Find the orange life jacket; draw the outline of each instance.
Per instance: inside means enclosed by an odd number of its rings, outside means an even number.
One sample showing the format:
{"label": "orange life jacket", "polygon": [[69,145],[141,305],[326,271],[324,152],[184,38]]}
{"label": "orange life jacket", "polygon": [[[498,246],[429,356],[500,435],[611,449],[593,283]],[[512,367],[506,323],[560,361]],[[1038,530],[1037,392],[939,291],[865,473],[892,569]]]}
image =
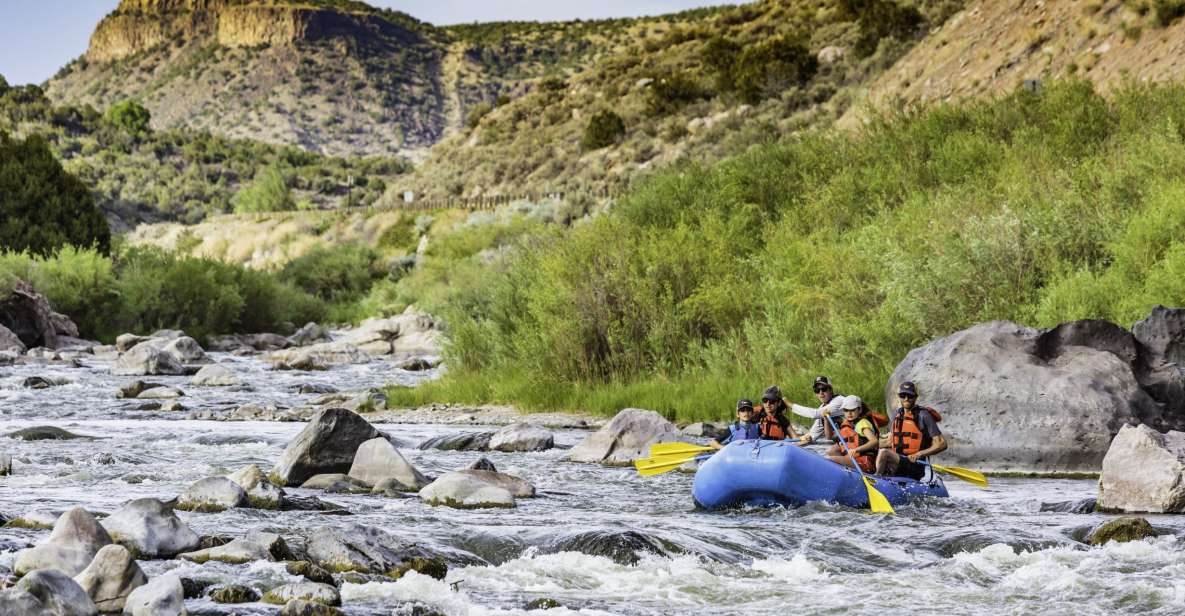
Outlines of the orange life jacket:
{"label": "orange life jacket", "polygon": [[932,439],[924,434],[917,419],[919,411],[925,411],[929,413],[936,423],[941,421],[941,416],[936,409],[928,407],[915,407],[913,411],[903,411],[896,414],[893,423],[891,436],[893,448],[898,454],[908,456],[919,452],[930,447]]}
{"label": "orange life jacket", "polygon": [[[758,405],[754,410],[760,413],[758,423],[762,439],[769,440],[784,440],[787,436],[787,432],[785,428],[776,416],[771,412],[767,412],[762,405]],[[788,417],[784,420],[788,423]]]}
{"label": "orange life jacket", "polygon": [[[864,472],[873,472],[877,450],[873,449],[869,451],[861,452],[856,452],[857,448],[868,443],[869,439],[858,432],[855,427],[845,419],[839,426],[839,434],[847,446],[847,451],[850,451]],[[868,415],[861,419],[868,419],[870,424],[874,426],[875,432],[875,424]],[[861,420],[857,420],[858,425]]]}

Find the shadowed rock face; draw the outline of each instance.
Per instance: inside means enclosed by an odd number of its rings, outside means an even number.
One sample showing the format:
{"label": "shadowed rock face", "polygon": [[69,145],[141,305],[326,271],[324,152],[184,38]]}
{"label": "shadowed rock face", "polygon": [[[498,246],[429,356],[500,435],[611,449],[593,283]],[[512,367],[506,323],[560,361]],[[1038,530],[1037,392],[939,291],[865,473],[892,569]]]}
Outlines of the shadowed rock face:
{"label": "shadowed rock face", "polygon": [[54,325],[52,308],[47,300],[25,283],[18,283],[10,294],[0,296],[0,325],[17,337],[26,348],[44,347],[53,349],[57,347],[57,333]]}
{"label": "shadowed rock face", "polygon": [[345,473],[349,471],[359,447],[365,442],[382,435],[364,419],[355,413],[344,409],[328,409],[318,413],[284,450],[272,473],[273,482],[283,486],[298,485],[317,474],[328,473]]}

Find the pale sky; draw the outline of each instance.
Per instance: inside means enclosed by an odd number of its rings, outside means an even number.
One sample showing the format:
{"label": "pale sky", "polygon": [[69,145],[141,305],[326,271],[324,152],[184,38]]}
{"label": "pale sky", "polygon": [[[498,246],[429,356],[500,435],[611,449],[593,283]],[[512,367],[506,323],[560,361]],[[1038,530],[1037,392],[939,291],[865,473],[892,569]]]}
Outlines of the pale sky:
{"label": "pale sky", "polygon": [[[0,0],[0,72],[11,84],[40,83],[48,79],[61,67],[84,52],[95,24],[118,4],[118,0]],[[697,7],[736,3],[744,0],[721,1],[717,0],[369,0],[369,4],[403,11],[421,20],[440,25],[474,22],[536,20],[541,21],[622,17],[663,14]]]}

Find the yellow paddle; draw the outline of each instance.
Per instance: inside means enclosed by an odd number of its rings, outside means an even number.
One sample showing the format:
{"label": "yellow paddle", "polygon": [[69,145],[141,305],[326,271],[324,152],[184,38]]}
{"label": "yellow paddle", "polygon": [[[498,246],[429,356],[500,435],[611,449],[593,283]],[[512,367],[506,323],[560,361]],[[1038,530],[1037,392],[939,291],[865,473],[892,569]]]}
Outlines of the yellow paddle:
{"label": "yellow paddle", "polygon": [[851,460],[853,466],[862,479],[866,487],[871,510],[876,513],[885,513],[896,514],[894,510],[886,497],[874,487],[872,480],[865,475],[847,444],[840,436],[840,432],[829,414],[822,414],[830,424],[830,425],[837,442],[841,444]]}
{"label": "yellow paddle", "polygon": [[984,474],[973,470],[957,467],[946,467],[931,463],[930,466],[936,471],[949,474],[965,481],[981,487],[988,487],[988,480]]}
{"label": "yellow paddle", "polygon": [[663,442],[650,445],[650,454],[651,458],[663,456],[693,454],[706,453],[715,451],[712,447],[701,446],[690,443],[680,442]]}
{"label": "yellow paddle", "polygon": [[651,476],[661,474],[675,470],[690,461],[708,457],[707,455],[698,456],[673,457],[665,459],[654,459],[656,458],[644,459],[635,461],[635,467],[641,476]]}

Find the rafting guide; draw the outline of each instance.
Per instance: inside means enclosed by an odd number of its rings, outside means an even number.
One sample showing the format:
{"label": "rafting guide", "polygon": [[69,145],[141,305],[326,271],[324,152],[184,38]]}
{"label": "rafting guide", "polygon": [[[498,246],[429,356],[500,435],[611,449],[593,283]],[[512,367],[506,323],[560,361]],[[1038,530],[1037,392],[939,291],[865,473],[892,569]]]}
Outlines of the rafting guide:
{"label": "rafting guide", "polygon": [[881,440],[881,450],[877,458],[877,473],[920,479],[925,475],[928,457],[946,450],[948,445],[937,425],[942,416],[933,408],[917,406],[918,391],[914,383],[906,381],[900,385],[898,395],[901,405],[895,412],[889,437]]}

